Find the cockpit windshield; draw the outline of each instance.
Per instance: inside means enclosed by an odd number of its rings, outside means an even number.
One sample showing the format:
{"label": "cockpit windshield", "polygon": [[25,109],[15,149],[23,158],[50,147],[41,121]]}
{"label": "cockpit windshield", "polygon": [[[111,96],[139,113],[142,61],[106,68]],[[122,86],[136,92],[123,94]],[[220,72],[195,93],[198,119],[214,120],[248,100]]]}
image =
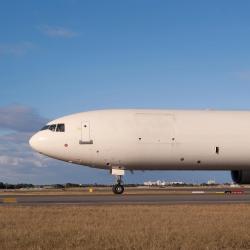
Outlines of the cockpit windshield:
{"label": "cockpit windshield", "polygon": [[59,132],[65,132],[65,125],[63,124],[57,124],[57,126],[56,131]]}
{"label": "cockpit windshield", "polygon": [[52,124],[54,125],[50,125],[48,129],[52,131],[56,131],[56,124]]}
{"label": "cockpit windshield", "polygon": [[47,125],[40,129],[42,130],[39,131],[46,130],[50,130],[54,132],[56,131],[57,132],[65,132],[65,124],[50,124],[52,125]]}

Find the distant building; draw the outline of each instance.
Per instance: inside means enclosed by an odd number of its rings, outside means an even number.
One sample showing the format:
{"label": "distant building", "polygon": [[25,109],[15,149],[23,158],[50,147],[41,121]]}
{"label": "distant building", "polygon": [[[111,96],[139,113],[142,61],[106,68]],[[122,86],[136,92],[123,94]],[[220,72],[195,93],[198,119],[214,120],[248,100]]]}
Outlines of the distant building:
{"label": "distant building", "polygon": [[207,183],[207,185],[212,185],[216,184],[215,180],[208,180]]}
{"label": "distant building", "polygon": [[177,181],[164,181],[158,180],[156,181],[148,181],[144,182],[144,186],[172,186],[179,185],[183,185],[187,184],[185,182]]}
{"label": "distant building", "polygon": [[231,183],[230,186],[231,187],[240,187],[240,185],[235,183]]}

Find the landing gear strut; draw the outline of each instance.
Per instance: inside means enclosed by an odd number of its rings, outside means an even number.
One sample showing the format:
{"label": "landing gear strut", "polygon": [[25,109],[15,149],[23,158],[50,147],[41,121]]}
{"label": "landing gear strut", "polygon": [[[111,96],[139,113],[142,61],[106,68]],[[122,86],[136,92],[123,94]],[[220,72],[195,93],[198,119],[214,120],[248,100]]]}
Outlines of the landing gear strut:
{"label": "landing gear strut", "polygon": [[124,192],[124,188],[123,184],[122,177],[123,176],[125,171],[121,169],[112,169],[112,175],[115,175],[116,177],[116,185],[115,183],[112,187],[112,190],[114,194],[122,194]]}
{"label": "landing gear strut", "polygon": [[114,186],[113,184],[112,190],[114,193],[115,194],[122,194],[124,191],[124,186],[122,184],[122,176],[117,176],[117,182]]}

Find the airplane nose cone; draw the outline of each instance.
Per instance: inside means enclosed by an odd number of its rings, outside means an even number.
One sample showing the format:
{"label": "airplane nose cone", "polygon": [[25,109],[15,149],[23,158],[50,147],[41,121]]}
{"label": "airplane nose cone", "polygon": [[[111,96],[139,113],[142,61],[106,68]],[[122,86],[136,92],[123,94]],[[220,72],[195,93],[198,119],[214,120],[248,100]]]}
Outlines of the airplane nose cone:
{"label": "airplane nose cone", "polygon": [[48,138],[39,132],[35,134],[30,138],[29,143],[33,150],[40,152],[38,153],[43,153],[43,152],[46,148],[48,144],[47,141]]}
{"label": "airplane nose cone", "polygon": [[32,149],[38,152],[39,153],[46,155],[51,155],[49,154],[53,153],[53,146],[50,139],[52,139],[48,135],[46,131],[39,131],[30,138],[29,143]]}
{"label": "airplane nose cone", "polygon": [[37,150],[37,140],[36,136],[37,138],[36,134],[32,136],[29,141],[29,145],[30,145],[32,149]]}

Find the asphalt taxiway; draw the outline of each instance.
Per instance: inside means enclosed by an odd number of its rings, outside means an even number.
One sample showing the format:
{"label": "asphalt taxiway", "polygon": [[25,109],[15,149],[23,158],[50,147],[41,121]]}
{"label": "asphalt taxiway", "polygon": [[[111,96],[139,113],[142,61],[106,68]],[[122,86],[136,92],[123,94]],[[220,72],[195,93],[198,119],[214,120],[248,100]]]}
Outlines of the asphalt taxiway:
{"label": "asphalt taxiway", "polygon": [[0,204],[3,205],[9,204],[18,205],[67,205],[71,204],[80,205],[127,205],[132,204],[136,205],[143,204],[154,204],[158,205],[175,204],[239,204],[250,203],[250,194],[209,194],[203,193],[205,194],[152,194],[134,194],[112,195],[99,195],[95,194],[87,195],[7,195],[0,195]]}

